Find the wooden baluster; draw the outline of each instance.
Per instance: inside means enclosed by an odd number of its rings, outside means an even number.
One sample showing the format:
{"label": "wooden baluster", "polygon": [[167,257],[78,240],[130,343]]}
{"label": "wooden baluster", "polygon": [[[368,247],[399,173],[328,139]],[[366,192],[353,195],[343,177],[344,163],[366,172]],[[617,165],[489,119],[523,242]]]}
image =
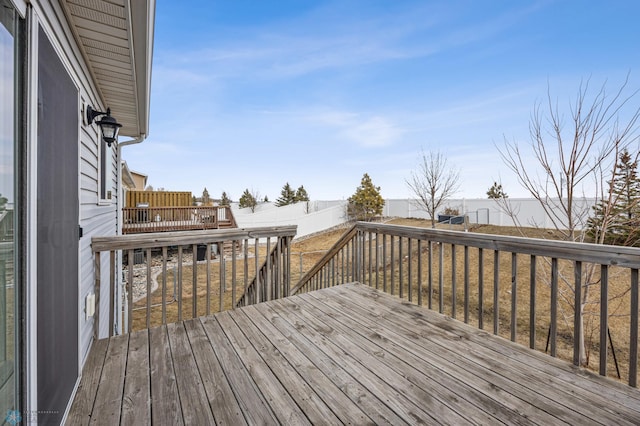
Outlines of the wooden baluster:
{"label": "wooden baluster", "polygon": [[573,361],[574,365],[579,366],[580,364],[580,337],[582,334],[582,320],[581,316],[582,296],[582,262],[576,261],[574,264],[574,281],[575,285],[574,292],[574,330]]}
{"label": "wooden baluster", "polygon": [[510,335],[511,341],[516,342],[517,324],[517,253],[513,252],[511,258],[511,321],[510,327],[511,337]]}
{"label": "wooden baluster", "polygon": [[423,293],[422,284],[422,240],[418,239],[417,244],[418,258],[417,271],[418,279],[417,283],[418,291],[418,306],[422,306],[423,302],[423,298],[422,291]]}
{"label": "wooden baluster", "polygon": [[375,246],[376,250],[375,261],[375,272],[376,270],[375,279],[375,289],[379,289],[379,255],[380,254],[379,249],[378,232],[376,232],[375,235]]}
{"label": "wooden baluster", "polygon": [[456,319],[457,296],[456,279],[456,245],[451,243],[451,277],[452,295],[451,299],[452,301],[452,305],[451,312],[452,318]]}
{"label": "wooden baluster", "polygon": [[494,266],[493,299],[494,310],[493,315],[493,334],[498,336],[499,332],[499,274],[500,270],[499,261],[500,253],[498,250],[494,250]]}
{"label": "wooden baluster", "polygon": [[162,249],[162,301],[161,305],[162,313],[162,324],[167,324],[167,307],[166,303],[167,289],[167,266],[168,250],[167,246],[163,246]]}
{"label": "wooden baluster", "polygon": [[267,236],[266,255],[266,262],[265,260],[266,268],[265,274],[266,276],[266,293],[267,297],[266,300],[272,300],[273,296],[273,287],[272,289],[273,284],[271,280],[271,274],[270,276],[271,266],[271,238]]}
{"label": "wooden baluster", "polygon": [[390,237],[390,250],[391,248],[390,257],[390,277],[391,295],[395,295],[395,287],[394,266],[395,258],[394,254],[395,250],[394,246],[395,246],[394,236],[392,234]]}
{"label": "wooden baluster", "polygon": [[244,260],[243,264],[244,282],[244,288],[243,305],[245,306],[249,305],[248,292],[248,284],[249,286],[248,277],[249,273],[248,268],[248,249],[249,243],[247,238],[243,242],[243,254]]}
{"label": "wooden baluster", "polygon": [[383,241],[382,239],[383,245],[383,290],[386,294],[387,290],[387,266],[386,268],[387,262],[386,260],[387,256],[387,242],[386,244],[387,235],[383,233]]}
{"label": "wooden baluster", "polygon": [[151,328],[151,311],[152,289],[152,279],[151,266],[152,260],[151,249],[147,247],[146,254],[146,329]]}
{"label": "wooden baluster", "polygon": [[638,331],[639,323],[638,319],[639,313],[639,278],[638,269],[631,269],[630,274],[631,295],[630,299],[630,333],[629,366],[629,385],[633,387],[637,387],[638,348]]}
{"label": "wooden baluster", "polygon": [[256,278],[255,279],[254,304],[260,303],[262,300],[261,288],[262,284],[260,280],[259,267],[259,239],[256,237],[254,240],[254,248],[255,254],[254,258],[255,262],[255,274]]}
{"label": "wooden baluster", "polygon": [[197,300],[198,284],[197,257],[198,245],[193,243],[192,248],[192,318],[198,318],[197,309]]}
{"label": "wooden baluster", "polygon": [[177,289],[176,294],[177,292],[178,314],[178,321],[182,321],[182,281],[183,265],[182,267],[183,259],[183,247],[178,245],[177,276],[177,281],[176,285]]}
{"label": "wooden baluster", "polygon": [[433,288],[433,259],[432,255],[433,249],[433,242],[429,240],[428,243],[428,308],[432,310]]}
{"label": "wooden baluster", "polygon": [[551,312],[550,335],[551,357],[557,357],[557,333],[558,289],[558,258],[552,258],[551,265],[551,294],[550,301],[551,305],[550,308]]}
{"label": "wooden baluster", "polygon": [[529,336],[529,345],[531,349],[535,349],[536,343],[536,279],[537,281],[536,272],[536,256],[531,254],[530,259],[530,306],[529,321],[530,325]]}
{"label": "wooden baluster", "polygon": [[607,353],[608,311],[608,265],[601,265],[601,272],[600,311],[600,344],[599,349],[600,353],[599,362],[599,374],[606,377],[607,365]]}
{"label": "wooden baluster", "polygon": [[469,312],[470,290],[470,269],[469,248],[466,244],[464,247],[464,301],[464,322],[468,324],[469,322]]}
{"label": "wooden baluster", "polygon": [[226,264],[225,265],[224,247],[225,241],[220,242],[219,249],[219,296],[218,311],[221,312],[224,310],[224,300],[226,289],[226,277],[225,270]]}
{"label": "wooden baluster", "polygon": [[483,314],[484,310],[483,305],[483,280],[484,276],[483,253],[483,249],[479,247],[478,252],[478,284],[479,292],[478,298],[479,324],[479,328],[483,330]]}
{"label": "wooden baluster", "polygon": [[370,288],[373,284],[372,277],[372,234],[370,231],[368,234],[367,232],[368,238],[368,273],[369,275],[368,278]]}
{"label": "wooden baluster", "polygon": [[413,301],[412,288],[412,239],[408,238],[407,244],[408,260],[408,301],[411,302]]}
{"label": "wooden baluster", "polygon": [[398,242],[399,248],[399,298],[403,298],[404,294],[403,287],[403,258],[404,260],[403,251],[403,238],[399,236],[399,244]]}
{"label": "wooden baluster", "polygon": [[444,243],[438,243],[439,267],[438,276],[439,298],[439,313],[443,314],[444,312],[444,252]]}
{"label": "wooden baluster", "polygon": [[236,305],[236,290],[237,272],[236,263],[237,259],[236,246],[237,242],[235,239],[232,243],[232,302],[231,309],[235,309]]}

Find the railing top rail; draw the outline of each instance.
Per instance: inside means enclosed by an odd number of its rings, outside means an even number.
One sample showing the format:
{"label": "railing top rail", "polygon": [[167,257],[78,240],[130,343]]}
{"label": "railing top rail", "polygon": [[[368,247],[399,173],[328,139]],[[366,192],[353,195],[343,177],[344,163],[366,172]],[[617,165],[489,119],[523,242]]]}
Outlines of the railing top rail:
{"label": "railing top rail", "polygon": [[123,207],[122,210],[125,211],[129,211],[129,210],[133,211],[145,209],[151,209],[158,210],[162,209],[167,210],[191,210],[195,211],[202,210],[225,209],[229,207],[225,206],[150,206],[144,207],[131,206],[127,207]]}
{"label": "railing top rail", "polygon": [[410,238],[448,243],[502,251],[588,262],[609,265],[617,265],[630,268],[640,268],[640,248],[541,239],[535,238],[474,233],[459,231],[445,230],[363,222],[358,222],[355,226],[359,230]]}
{"label": "railing top rail", "polygon": [[296,236],[297,226],[290,226],[265,227],[224,229],[192,231],[160,232],[141,234],[133,234],[105,237],[93,237],[91,245],[93,252],[147,248],[156,248],[166,246],[200,244],[222,242],[226,241],[258,238]]}

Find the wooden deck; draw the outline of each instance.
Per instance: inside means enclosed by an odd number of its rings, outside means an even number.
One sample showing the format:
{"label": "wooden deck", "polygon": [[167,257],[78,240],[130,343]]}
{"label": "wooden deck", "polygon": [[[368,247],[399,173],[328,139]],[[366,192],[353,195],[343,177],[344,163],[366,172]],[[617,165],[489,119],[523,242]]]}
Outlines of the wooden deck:
{"label": "wooden deck", "polygon": [[640,391],[515,344],[357,283],[339,286],[96,342],[92,348],[67,424],[249,424],[544,424],[640,424]]}

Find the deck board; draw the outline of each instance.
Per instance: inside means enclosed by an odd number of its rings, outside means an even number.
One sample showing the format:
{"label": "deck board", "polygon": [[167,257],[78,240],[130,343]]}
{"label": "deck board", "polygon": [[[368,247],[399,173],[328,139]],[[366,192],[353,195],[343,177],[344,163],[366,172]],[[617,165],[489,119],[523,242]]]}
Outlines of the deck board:
{"label": "deck board", "polygon": [[[610,386],[612,381],[573,366],[565,362],[511,343],[507,344],[505,340],[473,328],[459,327],[457,322],[428,310],[415,311],[411,305],[397,303],[385,297],[373,306],[386,313],[381,322],[379,317],[377,323],[390,327],[395,333],[399,330],[415,330],[416,320],[424,331],[415,341],[429,348],[435,345],[437,353],[450,359],[466,354],[463,358],[471,362],[472,373],[477,376],[482,372],[493,374],[492,384],[499,380],[507,380],[507,387],[518,391],[517,396],[526,397],[527,402],[549,410],[554,410],[553,414],[560,418],[576,419],[586,415],[581,413],[592,413],[597,419],[618,424],[627,418],[629,424],[637,424],[637,419],[640,414],[639,390],[624,386]],[[350,297],[348,307],[361,306],[363,315],[372,314],[370,297],[376,295],[355,287],[352,292],[344,293],[344,289],[335,289]],[[398,312],[415,315],[411,321],[407,321],[405,315],[398,315]],[[344,298],[332,298],[344,307]],[[612,399],[620,404],[610,405]],[[567,410],[577,412],[570,415]],[[581,376],[588,380],[578,380]],[[419,321],[416,314],[422,317]]]}
{"label": "deck board", "polygon": [[169,340],[166,327],[160,327],[149,330],[150,377],[151,393],[152,424],[170,424],[179,425],[183,424],[183,419],[177,387],[175,374],[171,357],[171,352],[169,344]]}
{"label": "deck board", "polygon": [[121,424],[134,424],[145,425],[150,424],[151,418],[149,370],[149,358],[148,353],[149,349],[148,334],[147,329],[130,335],[129,342],[129,353],[126,367],[121,419]]}
{"label": "deck board", "polygon": [[563,362],[360,284],[347,284],[96,342],[90,353],[67,424],[132,424],[189,424],[546,424],[640,424],[640,391]]}
{"label": "deck board", "polygon": [[213,411],[216,424],[221,425],[241,425],[246,423],[240,407],[231,387],[226,379],[224,372],[205,333],[202,323],[198,320],[189,320],[185,322],[185,327],[191,343],[198,369],[200,375],[211,407],[216,407]]}

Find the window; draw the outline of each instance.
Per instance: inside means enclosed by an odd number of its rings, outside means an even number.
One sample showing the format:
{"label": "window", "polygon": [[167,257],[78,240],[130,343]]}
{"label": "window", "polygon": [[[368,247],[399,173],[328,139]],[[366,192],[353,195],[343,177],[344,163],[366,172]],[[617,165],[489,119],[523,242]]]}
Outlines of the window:
{"label": "window", "polygon": [[100,202],[106,203],[111,202],[112,196],[111,182],[112,178],[112,151],[103,140],[99,140],[100,159],[99,196]]}

